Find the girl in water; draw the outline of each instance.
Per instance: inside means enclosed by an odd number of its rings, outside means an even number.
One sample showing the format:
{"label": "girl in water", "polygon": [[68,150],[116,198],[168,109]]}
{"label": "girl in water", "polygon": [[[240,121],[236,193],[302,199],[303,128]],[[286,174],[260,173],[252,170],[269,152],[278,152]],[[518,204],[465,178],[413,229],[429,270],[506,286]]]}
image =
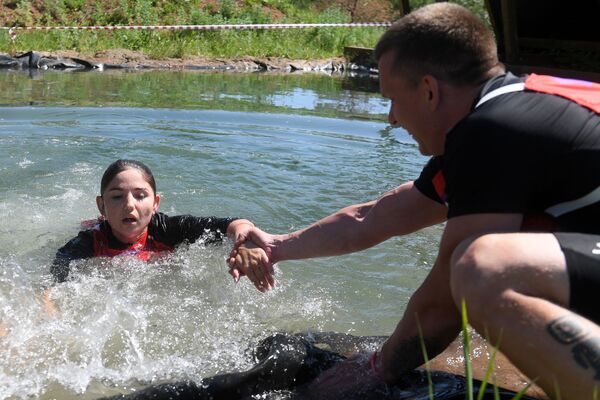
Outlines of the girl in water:
{"label": "girl in water", "polygon": [[[130,254],[146,261],[156,252],[170,251],[183,242],[192,243],[201,238],[208,243],[220,241],[225,234],[237,243],[245,241],[249,230],[255,225],[247,219],[231,218],[197,217],[189,215],[168,216],[158,211],[161,197],[156,191],[156,184],[153,174],[145,164],[134,160],[117,160],[106,169],[101,180],[100,194],[96,199],[97,206],[101,215],[92,228],[83,231],[58,250],[51,271],[57,282],[65,281],[69,273],[71,261],[95,257],[108,257]],[[264,292],[274,287],[273,270],[263,250],[247,242],[244,254],[252,260],[253,267],[243,271],[259,290]],[[253,268],[260,269],[268,273],[255,274]],[[233,278],[238,282],[239,274]],[[268,279],[257,279],[265,275]]]}

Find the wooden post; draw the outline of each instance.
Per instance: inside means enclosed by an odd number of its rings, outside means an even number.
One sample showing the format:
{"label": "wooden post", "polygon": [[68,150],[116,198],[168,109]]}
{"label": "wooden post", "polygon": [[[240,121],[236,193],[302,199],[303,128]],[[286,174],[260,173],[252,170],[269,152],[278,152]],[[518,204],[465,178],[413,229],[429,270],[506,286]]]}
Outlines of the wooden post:
{"label": "wooden post", "polygon": [[518,62],[519,56],[519,48],[516,15],[516,7],[515,0],[500,0],[501,8],[504,44],[505,52],[505,62],[509,64]]}
{"label": "wooden post", "polygon": [[400,12],[401,16],[403,16],[409,13],[410,13],[411,9],[410,8],[410,1],[408,0],[401,0],[400,5]]}

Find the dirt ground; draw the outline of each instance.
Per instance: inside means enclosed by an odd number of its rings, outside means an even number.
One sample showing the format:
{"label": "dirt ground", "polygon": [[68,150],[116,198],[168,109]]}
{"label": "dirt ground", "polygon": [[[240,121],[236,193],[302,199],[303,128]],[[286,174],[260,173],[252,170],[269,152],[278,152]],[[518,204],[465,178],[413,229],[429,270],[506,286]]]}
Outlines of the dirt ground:
{"label": "dirt ground", "polygon": [[[173,58],[158,60],[149,59],[144,53],[123,49],[112,49],[96,53],[94,57],[83,58],[96,63],[120,65],[128,65],[133,64],[149,66],[157,68],[180,69],[191,66],[221,68],[228,67],[232,67],[236,69],[253,69],[257,68],[264,69],[290,69],[301,70],[316,69],[317,66],[322,66],[328,63],[338,67],[346,61],[342,58],[336,58],[325,60],[294,60],[282,58],[265,58],[247,57],[235,59],[219,58],[209,58],[198,56],[190,56],[182,58]],[[58,52],[55,54],[64,57],[75,57],[66,51],[64,52]]]}

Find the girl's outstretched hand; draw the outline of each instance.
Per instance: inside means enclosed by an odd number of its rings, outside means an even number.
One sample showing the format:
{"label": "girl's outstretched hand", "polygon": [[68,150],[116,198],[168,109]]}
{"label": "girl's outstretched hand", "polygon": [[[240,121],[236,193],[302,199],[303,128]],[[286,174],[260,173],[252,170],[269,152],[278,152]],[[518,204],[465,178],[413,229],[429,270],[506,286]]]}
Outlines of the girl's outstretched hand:
{"label": "girl's outstretched hand", "polygon": [[251,240],[247,240],[243,242],[236,242],[228,261],[230,267],[229,272],[233,277],[235,282],[238,282],[241,276],[246,275],[259,291],[265,292],[275,287],[274,270],[273,265],[270,261],[265,251]]}

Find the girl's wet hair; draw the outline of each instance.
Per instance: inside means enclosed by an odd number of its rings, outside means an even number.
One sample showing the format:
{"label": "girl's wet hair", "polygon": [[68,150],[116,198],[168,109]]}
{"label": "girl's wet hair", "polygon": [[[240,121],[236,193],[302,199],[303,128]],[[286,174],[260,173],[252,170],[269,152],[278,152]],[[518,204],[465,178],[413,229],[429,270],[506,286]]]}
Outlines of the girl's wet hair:
{"label": "girl's wet hair", "polygon": [[100,194],[102,195],[113,178],[119,173],[129,169],[136,169],[141,172],[144,179],[151,187],[155,195],[156,193],[156,185],[154,176],[148,166],[139,161],[135,160],[119,159],[108,166],[103,175],[101,181]]}

